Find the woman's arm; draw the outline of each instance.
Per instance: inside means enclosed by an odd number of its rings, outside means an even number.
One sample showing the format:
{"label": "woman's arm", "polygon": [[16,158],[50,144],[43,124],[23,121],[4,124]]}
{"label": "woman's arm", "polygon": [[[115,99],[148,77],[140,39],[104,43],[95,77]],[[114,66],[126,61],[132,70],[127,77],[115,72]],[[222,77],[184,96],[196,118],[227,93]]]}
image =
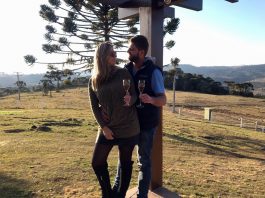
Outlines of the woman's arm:
{"label": "woman's arm", "polygon": [[101,110],[99,105],[99,101],[93,89],[92,90],[91,82],[90,80],[89,85],[89,91],[90,105],[91,109],[96,120],[100,127],[102,128],[107,125],[106,124],[106,123],[103,118]]}
{"label": "woman's arm", "polygon": [[108,119],[109,119],[107,115],[106,115],[104,110],[99,106],[99,101],[91,85],[91,80],[89,83],[89,91],[90,105],[94,116],[97,122],[101,128],[106,139],[110,139],[108,140],[114,139],[114,135],[112,131],[107,125]]}

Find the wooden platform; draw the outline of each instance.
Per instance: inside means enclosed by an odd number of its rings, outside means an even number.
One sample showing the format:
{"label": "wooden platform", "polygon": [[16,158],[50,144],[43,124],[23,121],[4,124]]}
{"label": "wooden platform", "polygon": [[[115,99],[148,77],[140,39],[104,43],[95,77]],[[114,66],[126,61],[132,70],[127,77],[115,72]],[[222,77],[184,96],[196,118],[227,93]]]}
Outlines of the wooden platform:
{"label": "wooden platform", "polygon": [[[177,194],[170,191],[165,188],[162,187],[158,188],[153,191],[149,191],[148,196],[148,198],[179,198],[181,197],[177,195]],[[127,191],[126,198],[137,198],[137,187],[133,188]]]}

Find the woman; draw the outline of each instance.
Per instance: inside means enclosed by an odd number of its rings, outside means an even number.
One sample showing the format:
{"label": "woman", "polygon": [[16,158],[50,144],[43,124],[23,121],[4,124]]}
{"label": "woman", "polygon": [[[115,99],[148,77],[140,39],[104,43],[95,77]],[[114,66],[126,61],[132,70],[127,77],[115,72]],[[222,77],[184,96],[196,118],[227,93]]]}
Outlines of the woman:
{"label": "woman", "polygon": [[[116,62],[116,54],[113,49],[113,45],[109,42],[104,42],[99,45],[95,51],[93,72],[89,84],[89,93],[92,111],[99,126],[98,134],[94,150],[92,161],[92,166],[100,184],[102,192],[102,197],[107,198],[113,197],[118,198],[124,198],[130,183],[133,163],[131,159],[133,150],[138,141],[139,130],[140,132],[136,109],[133,104],[135,103],[136,99],[134,84],[128,71],[125,69],[115,66]],[[120,165],[117,171],[117,176],[120,177],[119,183],[115,183],[113,189],[111,189],[107,160],[109,154],[114,145],[118,145],[119,155],[119,161]],[[131,82],[129,91],[131,95],[125,94],[125,90],[123,87],[123,79],[130,79]]]}

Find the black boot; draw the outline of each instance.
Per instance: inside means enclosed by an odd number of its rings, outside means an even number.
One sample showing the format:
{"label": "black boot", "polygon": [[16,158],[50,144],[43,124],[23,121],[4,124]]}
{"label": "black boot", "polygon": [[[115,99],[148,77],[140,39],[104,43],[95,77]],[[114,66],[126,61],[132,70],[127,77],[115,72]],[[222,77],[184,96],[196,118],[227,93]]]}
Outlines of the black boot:
{"label": "black boot", "polygon": [[125,198],[127,190],[128,190],[130,184],[132,172],[133,165],[133,161],[130,162],[122,164],[118,164],[117,173],[113,188],[113,193],[115,198]]}
{"label": "black boot", "polygon": [[113,198],[113,195],[111,187],[109,174],[108,169],[108,164],[106,163],[105,165],[94,167],[93,168],[98,180],[101,187],[102,193],[102,198]]}
{"label": "black boot", "polygon": [[117,165],[117,170],[115,178],[114,184],[112,188],[113,193],[115,198],[116,198],[116,197],[120,184],[121,174],[120,176],[121,170],[121,166],[119,161]]}

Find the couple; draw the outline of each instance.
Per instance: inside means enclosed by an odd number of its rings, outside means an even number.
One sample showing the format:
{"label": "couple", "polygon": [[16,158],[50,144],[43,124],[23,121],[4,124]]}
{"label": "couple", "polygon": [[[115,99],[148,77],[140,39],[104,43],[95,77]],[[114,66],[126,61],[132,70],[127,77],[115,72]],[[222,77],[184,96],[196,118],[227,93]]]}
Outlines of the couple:
{"label": "couple", "polygon": [[[99,182],[102,192],[102,197],[107,198],[125,198],[131,179],[133,163],[132,159],[132,155],[135,145],[138,145],[138,160],[139,164],[138,187],[137,198],[147,198],[148,191],[151,178],[151,153],[154,134],[159,121],[159,107],[165,105],[166,101],[162,72],[151,60],[146,57],[149,45],[146,36],[138,35],[130,39],[128,52],[130,62],[123,68],[115,66],[116,62],[116,54],[111,43],[107,42],[101,43],[95,51],[94,66],[91,79],[89,83],[89,93],[92,111],[96,120],[99,125],[98,135],[96,141],[92,161],[92,166]],[[117,168],[117,173],[113,187],[111,187],[107,161],[108,156],[114,145],[118,145],[119,155],[119,162]],[[136,85],[140,79],[145,79],[145,84],[144,93],[140,95]],[[123,79],[130,79],[131,85],[129,89],[130,95],[126,94],[122,83]],[[136,108],[135,104],[139,104],[140,100],[144,104],[144,108]]]}

